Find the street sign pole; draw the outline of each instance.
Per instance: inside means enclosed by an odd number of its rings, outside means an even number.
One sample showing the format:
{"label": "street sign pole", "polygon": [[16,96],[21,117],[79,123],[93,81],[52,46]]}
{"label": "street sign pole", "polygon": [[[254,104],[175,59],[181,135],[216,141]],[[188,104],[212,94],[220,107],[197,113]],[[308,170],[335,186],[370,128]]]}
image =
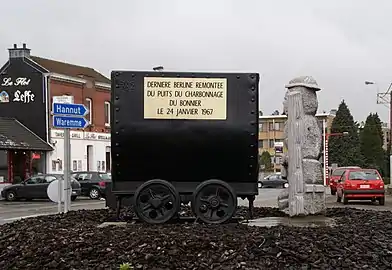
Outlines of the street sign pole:
{"label": "street sign pole", "polygon": [[63,191],[62,188],[62,182],[60,179],[58,182],[58,199],[59,197],[58,202],[58,213],[61,213],[62,211],[62,195],[61,195]]}
{"label": "street sign pole", "polygon": [[64,195],[65,196],[64,201],[64,213],[66,213],[71,210],[70,209],[71,200],[70,198],[71,194],[70,193],[71,189],[71,185],[70,172],[71,171],[70,164],[71,149],[70,136],[70,130],[65,128],[64,133],[64,192],[65,190]]}
{"label": "street sign pole", "polygon": [[[52,110],[53,114],[53,126],[56,128],[60,128],[64,129],[64,171],[63,192],[60,192],[59,197],[60,197],[59,208],[59,213],[61,210],[61,195],[64,199],[64,214],[71,210],[71,194],[72,190],[71,179],[71,150],[70,129],[77,128],[83,129],[90,123],[83,117],[89,113],[89,111],[83,104],[74,104],[73,96],[61,96],[59,97],[53,97],[53,106]],[[59,186],[59,191],[61,188]]]}

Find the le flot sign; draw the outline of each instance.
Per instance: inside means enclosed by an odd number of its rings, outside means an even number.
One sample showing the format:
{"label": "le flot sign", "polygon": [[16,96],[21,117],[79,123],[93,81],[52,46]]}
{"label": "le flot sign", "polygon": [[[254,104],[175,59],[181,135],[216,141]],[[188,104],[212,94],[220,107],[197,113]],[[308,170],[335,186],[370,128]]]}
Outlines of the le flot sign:
{"label": "le flot sign", "polygon": [[[30,85],[31,79],[26,77],[18,77],[14,79],[11,77],[6,77],[2,79],[0,86],[0,103],[18,102],[19,103],[30,103],[35,101],[35,95],[31,90],[27,89]],[[11,87],[15,89],[16,88],[12,98],[10,98],[10,92],[9,88],[11,88]]]}

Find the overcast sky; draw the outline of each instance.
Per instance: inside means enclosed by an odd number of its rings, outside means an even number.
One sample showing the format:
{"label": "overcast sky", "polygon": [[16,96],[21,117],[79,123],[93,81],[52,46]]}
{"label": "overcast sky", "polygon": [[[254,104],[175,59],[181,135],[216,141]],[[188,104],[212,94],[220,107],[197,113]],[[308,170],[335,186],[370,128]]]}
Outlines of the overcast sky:
{"label": "overcast sky", "polygon": [[346,100],[356,120],[363,121],[370,112],[378,112],[384,121],[388,121],[388,107],[376,104],[377,86],[364,86],[364,80],[376,81],[381,92],[385,92],[392,80],[392,0],[326,0],[322,1],[306,0],[144,0],[70,0],[64,1],[42,0],[9,1],[1,0],[0,31],[0,62],[5,62],[8,57],[7,49],[15,43],[26,43],[34,55],[92,67],[109,76],[112,69],[150,70],[153,66],[162,65],[169,71],[230,71],[257,72],[261,74],[260,107],[266,115],[277,109],[281,112],[286,83],[295,76],[312,75],[323,89],[319,95],[319,111],[335,109],[342,99]]}

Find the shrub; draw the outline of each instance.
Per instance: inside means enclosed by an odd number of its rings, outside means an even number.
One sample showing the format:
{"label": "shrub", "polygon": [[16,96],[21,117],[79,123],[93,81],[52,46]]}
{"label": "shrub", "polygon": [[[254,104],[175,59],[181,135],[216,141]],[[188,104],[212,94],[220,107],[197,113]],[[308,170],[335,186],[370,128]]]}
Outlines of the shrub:
{"label": "shrub", "polygon": [[122,270],[132,270],[134,269],[132,265],[128,263],[125,263],[121,264],[119,269]]}

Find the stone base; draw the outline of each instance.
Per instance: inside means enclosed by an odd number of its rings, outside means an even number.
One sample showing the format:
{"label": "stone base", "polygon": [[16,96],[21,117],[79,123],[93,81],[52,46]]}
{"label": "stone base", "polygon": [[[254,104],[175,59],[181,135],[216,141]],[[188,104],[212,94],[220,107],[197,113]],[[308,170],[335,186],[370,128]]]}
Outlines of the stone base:
{"label": "stone base", "polygon": [[301,227],[313,227],[334,226],[336,223],[333,218],[327,217],[320,215],[321,216],[316,216],[296,217],[292,218],[288,217],[268,217],[252,220],[247,223],[249,226],[270,227],[282,225],[286,226]]}
{"label": "stone base", "polygon": [[127,222],[105,222],[101,224],[96,227],[101,228],[102,228],[110,226],[123,227],[127,226]]}
{"label": "stone base", "polygon": [[326,210],[326,198],[325,193],[305,193],[304,196],[304,201],[305,215],[323,214]]}

